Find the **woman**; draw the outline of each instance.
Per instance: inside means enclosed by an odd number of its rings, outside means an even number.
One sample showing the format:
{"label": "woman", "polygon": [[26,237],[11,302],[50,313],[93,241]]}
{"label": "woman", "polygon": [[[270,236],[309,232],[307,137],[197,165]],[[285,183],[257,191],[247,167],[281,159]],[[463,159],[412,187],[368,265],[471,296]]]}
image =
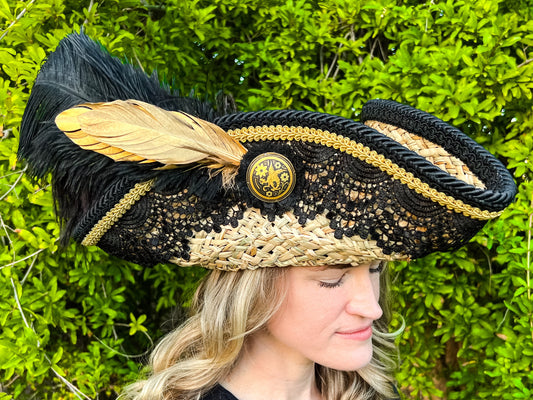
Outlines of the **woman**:
{"label": "woman", "polygon": [[26,158],[34,175],[41,178],[49,171],[60,217],[65,221],[63,235],[145,266],[165,261],[181,266],[199,265],[213,270],[198,289],[191,319],[160,342],[151,359],[151,376],[127,389],[126,397],[140,399],[382,399],[395,397],[392,379],[395,334],[387,334],[386,284],[380,288],[380,272],[385,261],[417,258],[436,251],[450,251],[463,245],[490,219],[498,216],[517,192],[511,176],[495,158],[461,132],[426,113],[389,101],[370,101],[362,108],[361,123],[325,114],[296,111],[272,111],[228,114],[192,99],[173,96],[156,80],[102,52],[99,46],[81,34],[66,37],[44,65],[37,78],[23,118],[19,156]]}
{"label": "woman", "polygon": [[207,278],[197,293],[192,317],[180,328],[170,334],[158,345],[151,358],[152,375],[145,381],[132,385],[127,391],[131,398],[175,398],[191,399],[198,398],[206,388],[215,387],[204,399],[253,399],[257,398],[294,399],[395,398],[392,382],[392,373],[395,334],[386,334],[386,324],[381,320],[382,310],[378,304],[381,263],[376,262],[355,267],[342,265],[338,268],[310,267],[269,268],[231,273],[215,270]]}

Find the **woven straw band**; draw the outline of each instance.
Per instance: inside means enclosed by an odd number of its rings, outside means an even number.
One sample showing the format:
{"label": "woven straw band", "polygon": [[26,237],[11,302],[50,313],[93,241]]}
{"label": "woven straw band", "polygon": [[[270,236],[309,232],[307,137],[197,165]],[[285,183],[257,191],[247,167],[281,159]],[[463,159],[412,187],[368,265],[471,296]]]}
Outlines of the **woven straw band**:
{"label": "woven straw band", "polygon": [[228,134],[241,142],[276,140],[290,141],[294,140],[312,142],[336,149],[351,155],[381,170],[423,196],[449,209],[468,217],[480,220],[487,220],[495,218],[504,211],[492,212],[474,207],[432,188],[412,174],[375,151],[361,144],[337,134],[313,128],[297,126],[278,126],[251,126],[247,128],[228,130]]}
{"label": "woven straw band", "polygon": [[148,180],[150,181],[136,184],[112,209],[108,211],[104,217],[98,221],[98,222],[85,237],[81,243],[84,246],[96,245],[104,234],[112,227],[114,223],[120,219],[137,201],[149,191],[150,191],[154,184],[154,180]]}
{"label": "woven straw band", "polygon": [[258,209],[250,208],[245,213],[238,227],[234,228],[229,225],[223,226],[220,233],[201,231],[196,233],[190,240],[190,259],[174,258],[168,261],[183,266],[193,266],[200,265],[205,268],[231,271],[269,267],[304,266],[313,266],[343,264],[359,265],[370,260],[380,259],[389,261],[409,258],[400,254],[385,255],[374,240],[364,240],[358,236],[334,238],[334,229],[329,227],[330,220],[320,213],[312,220],[301,226],[292,212],[287,212],[270,223]]}
{"label": "woven straw band", "polygon": [[422,137],[412,134],[401,128],[378,121],[368,120],[364,124],[384,134],[414,152],[425,158],[430,162],[456,178],[477,188],[486,189],[486,187],[480,179],[472,173],[468,167],[464,162],[450,154],[445,149]]}

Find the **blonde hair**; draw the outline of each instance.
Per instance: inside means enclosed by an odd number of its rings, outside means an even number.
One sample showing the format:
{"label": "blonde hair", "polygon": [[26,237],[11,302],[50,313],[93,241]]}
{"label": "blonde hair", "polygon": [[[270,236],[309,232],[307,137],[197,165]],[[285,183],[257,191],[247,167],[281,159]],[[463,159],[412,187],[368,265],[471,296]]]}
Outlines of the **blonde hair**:
{"label": "blonde hair", "polygon": [[[198,399],[227,376],[238,359],[247,336],[264,327],[281,304],[285,296],[284,287],[280,282],[287,268],[260,268],[253,271],[248,270],[235,272],[212,271],[200,285],[193,300],[192,315],[182,326],[168,334],[156,347],[150,358],[150,375],[144,380],[135,383],[125,388],[122,399],[145,400]],[[386,303],[387,282],[383,281],[382,288],[384,318],[375,323],[373,340],[374,344],[374,355],[370,363],[359,371],[347,372],[339,371],[317,365],[315,370],[317,385],[326,400],[382,399],[394,397],[392,377],[392,371],[395,367],[395,359],[390,355],[395,353],[394,338],[398,335],[387,333],[388,313]]]}

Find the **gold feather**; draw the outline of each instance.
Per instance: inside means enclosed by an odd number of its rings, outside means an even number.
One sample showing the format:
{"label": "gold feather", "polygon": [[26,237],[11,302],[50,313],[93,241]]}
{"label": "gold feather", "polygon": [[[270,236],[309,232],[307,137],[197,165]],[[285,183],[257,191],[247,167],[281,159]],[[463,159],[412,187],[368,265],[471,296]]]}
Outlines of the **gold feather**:
{"label": "gold feather", "polygon": [[132,161],[146,163],[160,162],[167,167],[199,163],[222,172],[225,184],[231,181],[236,173],[246,149],[238,142],[232,138],[222,129],[216,125],[182,112],[167,111],[153,105],[136,100],[118,100],[107,103],[93,103],[83,104],[64,111],[56,117],[55,123],[72,141],[84,149],[91,150],[107,156],[116,161]]}

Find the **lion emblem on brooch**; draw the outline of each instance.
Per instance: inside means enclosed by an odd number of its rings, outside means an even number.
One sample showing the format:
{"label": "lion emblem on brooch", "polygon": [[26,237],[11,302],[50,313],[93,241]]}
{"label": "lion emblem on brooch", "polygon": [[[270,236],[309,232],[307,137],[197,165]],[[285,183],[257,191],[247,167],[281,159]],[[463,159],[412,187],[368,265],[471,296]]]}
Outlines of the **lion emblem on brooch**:
{"label": "lion emblem on brooch", "polygon": [[247,170],[246,178],[248,187],[252,194],[259,199],[266,202],[277,202],[282,200],[289,196],[293,189],[295,184],[295,171],[291,162],[283,155],[276,153],[265,153],[256,157],[250,164]]}

